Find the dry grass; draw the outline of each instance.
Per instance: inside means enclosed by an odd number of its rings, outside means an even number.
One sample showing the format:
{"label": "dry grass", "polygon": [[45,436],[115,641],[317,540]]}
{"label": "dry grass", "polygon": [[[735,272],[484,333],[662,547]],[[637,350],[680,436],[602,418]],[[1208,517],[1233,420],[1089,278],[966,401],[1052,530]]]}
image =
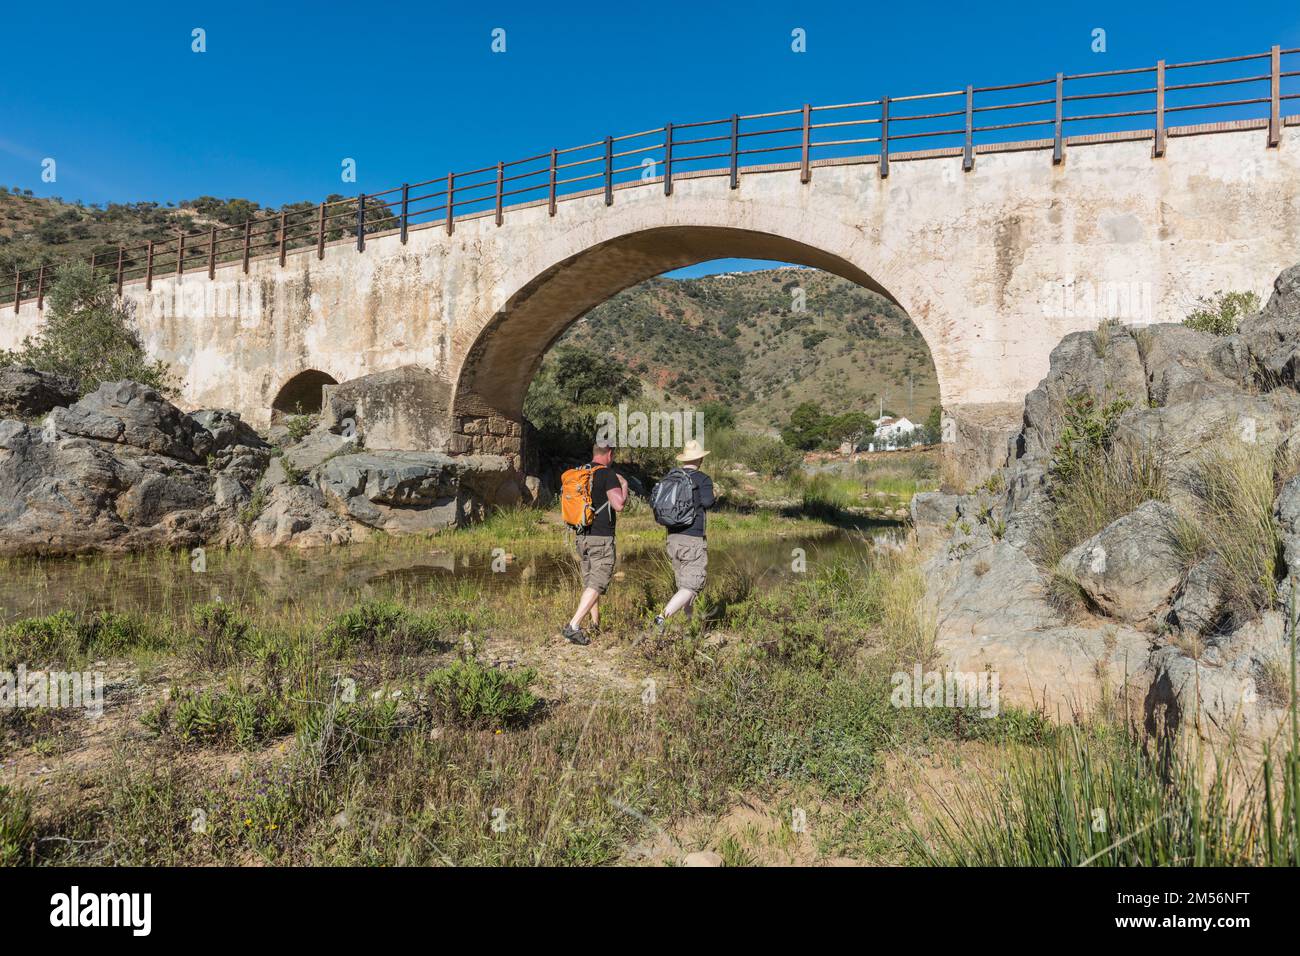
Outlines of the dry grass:
{"label": "dry grass", "polygon": [[1069,481],[1056,481],[1052,488],[1052,508],[1050,518],[1033,545],[1033,555],[1043,567],[1053,569],[1066,553],[1117,519],[1128,514],[1148,500],[1167,500],[1169,490],[1167,478],[1158,459],[1147,449],[1119,443],[1095,454],[1086,467],[1078,468]]}

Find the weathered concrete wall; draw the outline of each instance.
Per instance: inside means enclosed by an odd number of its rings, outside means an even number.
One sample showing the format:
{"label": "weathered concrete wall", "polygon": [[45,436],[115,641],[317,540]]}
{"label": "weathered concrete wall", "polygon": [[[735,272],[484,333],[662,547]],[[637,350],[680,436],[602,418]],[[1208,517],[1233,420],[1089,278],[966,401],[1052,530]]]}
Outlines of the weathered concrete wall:
{"label": "weathered concrete wall", "polygon": [[[449,387],[446,427],[451,452],[516,453],[522,398],[545,350],[570,323],[615,292],[668,269],[721,256],[772,258],[823,268],[886,293],[906,309],[931,347],[945,406],[1018,402],[1046,371],[1050,349],[1065,334],[1113,316],[1128,322],[1178,321],[1200,296],[1222,289],[1266,290],[1278,270],[1300,258],[1300,131],[1291,126],[1278,149],[1266,149],[1259,129],[1171,137],[1165,158],[1152,159],[1149,139],[1106,140],[1090,145],[1071,144],[1060,167],[1043,150],[981,152],[971,173],[962,173],[958,156],[896,157],[884,181],[873,162],[817,166],[807,186],[791,168],[744,172],[737,191],[721,176],[677,179],[670,198],[657,182],[617,190],[612,208],[598,195],[562,201],[554,218],[543,204],[508,210],[501,228],[489,217],[459,222],[450,237],[441,226],[413,230],[405,247],[396,235],[368,239],[364,254],[348,243],[290,255],[284,268],[273,257],[217,269],[215,281],[203,273],[127,285],[149,349],[185,378],[183,405],[229,407],[264,425],[279,387],[304,369],[318,369],[339,381],[412,363],[426,368]],[[12,346],[40,323],[32,302],[15,315],[0,313],[0,347]],[[1091,305],[1090,288],[1115,304]]]}

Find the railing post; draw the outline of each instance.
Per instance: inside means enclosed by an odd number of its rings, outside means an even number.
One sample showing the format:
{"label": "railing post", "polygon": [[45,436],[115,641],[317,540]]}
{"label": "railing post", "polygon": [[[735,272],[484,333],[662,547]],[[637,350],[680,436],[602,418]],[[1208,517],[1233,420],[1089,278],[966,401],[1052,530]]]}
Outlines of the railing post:
{"label": "railing post", "polygon": [[120,297],[123,291],[124,273],[124,246],[119,242],[116,271],[116,294]]}
{"label": "railing post", "polygon": [[402,203],[401,210],[400,241],[403,245],[407,244],[408,236],[409,202],[409,184],[404,183],[402,187]]}
{"label": "railing post", "polygon": [[21,270],[16,270],[15,278],[14,309],[15,315],[19,312],[21,300]]}
{"label": "railing post", "polygon": [[[45,286],[45,273],[46,267],[43,263],[38,270],[37,297],[37,311],[43,310],[43,302]],[[119,287],[119,295],[120,293],[120,285]]]}
{"label": "railing post", "polygon": [[366,195],[363,193],[358,195],[357,218],[357,236],[356,247],[358,252],[363,252],[365,247],[365,205]]}
{"label": "railing post", "polygon": [[738,145],[739,119],[737,114],[733,114],[731,121],[731,144],[730,167],[730,188],[734,190],[738,188],[738,158],[739,154]]}
{"label": "railing post", "polygon": [[318,239],[317,248],[318,260],[322,260],[324,256],[326,237],[326,203],[322,202],[319,206],[318,215]]}
{"label": "railing post", "polygon": [[154,256],[154,240],[149,240],[147,244],[146,277],[146,291],[151,291],[152,287]]}
{"label": "railing post", "polygon": [[213,280],[215,276],[216,252],[216,227],[210,229],[209,253],[208,260],[208,275],[210,280]]}
{"label": "railing post", "polygon": [[962,165],[963,171],[968,172],[972,170],[974,165],[973,142],[973,85],[968,85],[966,89],[965,124],[965,136]]}
{"label": "railing post", "polygon": [[607,135],[605,139],[605,204],[608,206],[612,205],[614,200],[613,193],[613,136]]}
{"label": "railing post", "polygon": [[251,247],[251,229],[252,217],[245,220],[245,227],[243,239],[242,262],[243,273],[247,274],[249,270],[250,255]]}
{"label": "railing post", "polygon": [[495,215],[495,223],[499,228],[503,222],[503,195],[504,173],[504,163],[498,160],[496,174]]}
{"label": "railing post", "polygon": [[279,219],[279,266],[284,267],[286,259],[287,237],[287,211],[282,208]]}
{"label": "railing post", "polygon": [[97,253],[92,252],[90,260],[91,276],[93,281],[95,274],[97,260]]}
{"label": "railing post", "polygon": [[881,130],[880,139],[879,172],[880,178],[887,178],[889,174],[889,96],[881,96]]}
{"label": "railing post", "polygon": [[179,232],[178,237],[176,275],[179,276],[183,275],[185,236],[183,232]]}
{"label": "railing post", "polygon": [[1156,69],[1156,102],[1155,113],[1156,121],[1153,148],[1153,157],[1163,157],[1165,153],[1166,143],[1165,114],[1165,62],[1163,59],[1158,61]]}
{"label": "railing post", "polygon": [[1056,76],[1055,91],[1055,111],[1053,157],[1053,165],[1060,165],[1063,161],[1063,96],[1064,74],[1059,72]]}
{"label": "railing post", "polygon": [[447,179],[446,202],[446,229],[448,236],[452,235],[454,228],[454,173],[449,172]]}
{"label": "railing post", "polygon": [[673,153],[673,123],[667,123],[665,127],[665,156],[664,191],[665,196],[671,196],[673,187],[672,173]]}
{"label": "railing post", "polygon": [[550,153],[549,172],[549,216],[556,216],[557,192],[557,163],[558,153],[557,149],[553,148]]}
{"label": "railing post", "polygon": [[804,184],[808,183],[811,177],[810,156],[811,110],[809,104],[804,104],[802,111],[802,129],[800,175],[800,181]]}
{"label": "railing post", "polygon": [[1280,109],[1280,82],[1281,76],[1280,45],[1272,45],[1270,59],[1270,110],[1267,145],[1270,148],[1278,147],[1280,143],[1281,124]]}

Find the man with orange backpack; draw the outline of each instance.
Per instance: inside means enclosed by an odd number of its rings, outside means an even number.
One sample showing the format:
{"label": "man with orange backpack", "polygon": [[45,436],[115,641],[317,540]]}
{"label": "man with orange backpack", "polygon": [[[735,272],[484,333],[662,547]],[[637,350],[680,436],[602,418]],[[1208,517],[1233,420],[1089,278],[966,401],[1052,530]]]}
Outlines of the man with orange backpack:
{"label": "man with orange backpack", "polygon": [[581,627],[584,617],[590,615],[593,627],[599,627],[599,599],[606,591],[614,573],[616,554],[615,546],[616,512],[621,512],[627,499],[628,487],[626,480],[612,469],[614,447],[598,439],[589,464],[568,470],[561,476],[561,510],[564,521],[575,531],[583,588],[576,612],[561,632],[565,639],[579,645],[589,645],[590,639]]}

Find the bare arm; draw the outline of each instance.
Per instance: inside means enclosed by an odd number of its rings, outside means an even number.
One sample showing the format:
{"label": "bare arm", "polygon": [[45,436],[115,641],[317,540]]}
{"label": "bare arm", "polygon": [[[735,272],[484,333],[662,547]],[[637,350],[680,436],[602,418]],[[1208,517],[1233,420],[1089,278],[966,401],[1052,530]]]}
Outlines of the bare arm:
{"label": "bare arm", "polygon": [[618,479],[619,487],[607,489],[606,496],[611,508],[616,512],[621,512],[625,505],[628,493],[628,486],[626,481],[623,476],[615,473],[615,477]]}

